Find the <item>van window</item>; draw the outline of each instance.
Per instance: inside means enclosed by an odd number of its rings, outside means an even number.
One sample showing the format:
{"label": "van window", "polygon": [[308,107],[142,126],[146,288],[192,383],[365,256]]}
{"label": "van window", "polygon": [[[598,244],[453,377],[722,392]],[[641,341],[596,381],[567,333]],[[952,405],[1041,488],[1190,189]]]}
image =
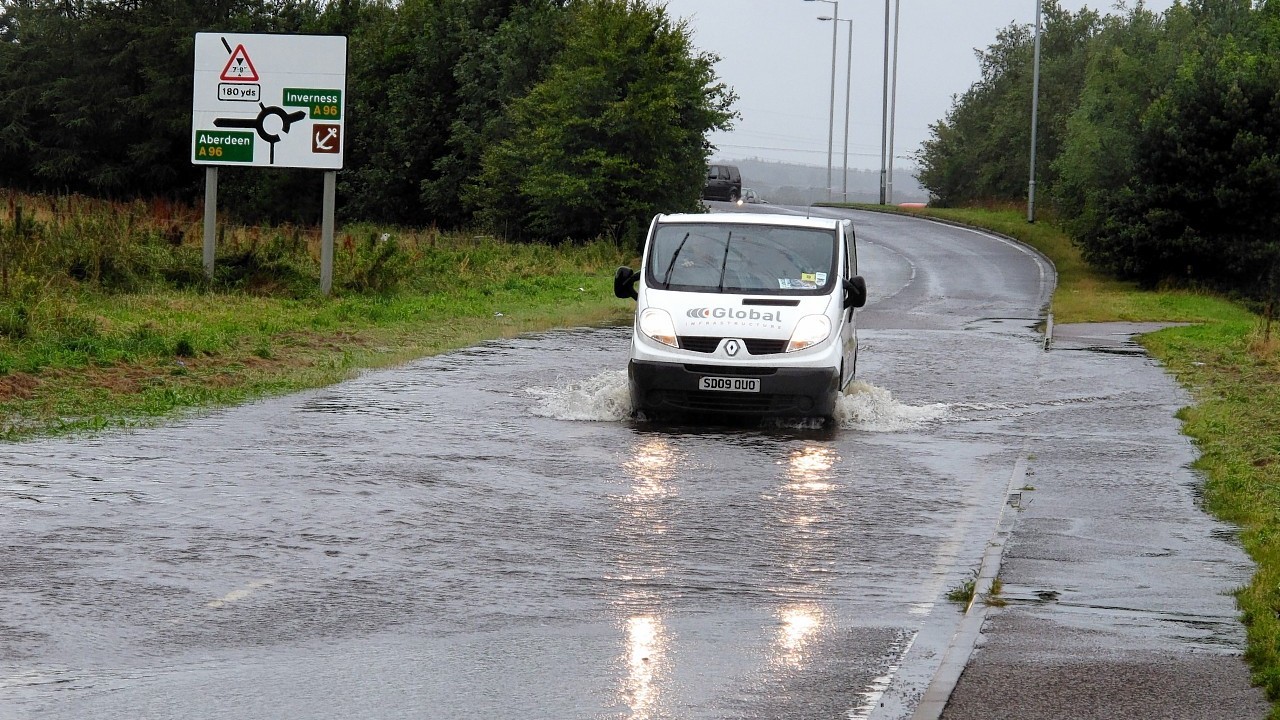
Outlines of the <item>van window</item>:
{"label": "van window", "polygon": [[818,295],[827,293],[836,285],[837,247],[835,231],[814,228],[702,223],[658,225],[650,246],[647,267],[648,287],[691,292],[785,295]]}

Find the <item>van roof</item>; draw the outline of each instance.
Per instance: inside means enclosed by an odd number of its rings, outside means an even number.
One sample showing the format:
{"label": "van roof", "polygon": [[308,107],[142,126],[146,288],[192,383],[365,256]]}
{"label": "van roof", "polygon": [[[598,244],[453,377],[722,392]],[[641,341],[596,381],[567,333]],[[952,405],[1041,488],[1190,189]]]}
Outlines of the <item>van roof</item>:
{"label": "van roof", "polygon": [[661,223],[736,224],[765,225],[777,225],[793,227],[806,227],[826,229],[834,229],[841,223],[842,219],[821,217],[807,217],[774,213],[753,213],[728,212],[718,213],[660,214],[656,220]]}

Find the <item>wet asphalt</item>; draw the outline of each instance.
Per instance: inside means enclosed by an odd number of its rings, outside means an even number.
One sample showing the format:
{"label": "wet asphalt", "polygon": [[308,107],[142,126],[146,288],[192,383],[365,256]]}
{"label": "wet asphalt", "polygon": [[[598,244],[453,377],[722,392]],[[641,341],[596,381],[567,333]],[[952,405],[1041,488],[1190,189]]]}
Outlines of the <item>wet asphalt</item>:
{"label": "wet asphalt", "polygon": [[1231,592],[1246,583],[1253,567],[1239,551],[1234,531],[1200,511],[1202,478],[1189,468],[1197,454],[1173,415],[1191,400],[1131,338],[1159,326],[1110,323],[1056,327],[1050,361],[1078,366],[1080,358],[1106,358],[1085,381],[1098,397],[1087,415],[1065,410],[1027,419],[1035,453],[1026,475],[1029,491],[1021,493],[1015,528],[1007,542],[1000,571],[1006,605],[986,612],[983,634],[941,716],[948,719],[1010,717],[1027,719],[1240,719],[1269,717],[1270,706],[1251,683],[1240,654],[1245,640]]}
{"label": "wet asphalt", "polygon": [[842,402],[839,428],[659,426],[626,417],[626,328],[575,328],[493,343],[362,376],[330,388],[192,416],[160,428],[0,445],[0,718],[909,718],[941,668],[966,615],[946,594],[976,573],[1012,493],[1020,497],[1000,569],[1011,604],[992,613],[947,710],[948,717],[1034,717],[1031,697],[1063,698],[1075,690],[1113,698],[1096,677],[1124,677],[1093,662],[1132,651],[1202,672],[1201,696],[1236,696],[1250,712],[1262,707],[1239,658],[1243,637],[1227,593],[1251,571],[1228,530],[1195,506],[1196,477],[1182,466],[1194,455],[1171,415],[1187,399],[1145,356],[1055,345],[1048,353],[1038,329],[1054,280],[1046,261],[1011,242],[918,220],[854,212],[871,302],[860,313],[859,383]]}

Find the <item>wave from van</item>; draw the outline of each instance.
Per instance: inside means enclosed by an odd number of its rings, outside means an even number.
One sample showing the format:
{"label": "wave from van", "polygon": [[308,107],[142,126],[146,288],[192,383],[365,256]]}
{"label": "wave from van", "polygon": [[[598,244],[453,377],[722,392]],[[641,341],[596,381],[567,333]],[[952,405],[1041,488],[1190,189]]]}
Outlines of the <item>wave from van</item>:
{"label": "wave from van", "polygon": [[[617,422],[630,419],[633,413],[629,395],[627,374],[625,370],[608,370],[583,380],[558,386],[528,388],[527,393],[536,399],[530,410],[535,416],[572,421]],[[949,407],[942,403],[915,406],[896,401],[889,390],[856,380],[837,399],[835,418],[841,428],[869,432],[902,432],[920,428],[946,417]]]}

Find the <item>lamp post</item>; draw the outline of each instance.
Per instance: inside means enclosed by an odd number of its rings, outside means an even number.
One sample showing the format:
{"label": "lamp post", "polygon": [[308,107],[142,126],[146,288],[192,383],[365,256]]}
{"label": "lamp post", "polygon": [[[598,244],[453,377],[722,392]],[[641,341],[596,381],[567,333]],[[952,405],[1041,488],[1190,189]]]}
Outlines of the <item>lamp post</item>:
{"label": "lamp post", "polygon": [[[838,24],[833,23],[832,58],[829,121],[827,178],[827,188],[828,202],[831,198],[833,154],[835,93],[836,73],[837,35]],[[838,0],[804,0],[808,2],[823,2],[833,5],[833,19],[838,19]]]}
{"label": "lamp post", "polygon": [[889,124],[888,151],[888,168],[886,184],[886,199],[889,204],[893,204],[894,150],[894,132],[896,125],[896,95],[900,13],[900,0],[895,0],[894,10],[892,84],[890,95]]}
{"label": "lamp post", "polygon": [[883,99],[882,120],[882,145],[880,183],[879,204],[884,205],[886,201],[887,167],[888,106],[889,98],[889,67],[890,29],[890,0],[885,0],[885,24],[884,57],[883,65],[884,69],[884,75],[882,95]]}
{"label": "lamp post", "polygon": [[1031,125],[1030,168],[1028,194],[1027,219],[1028,223],[1034,223],[1035,217],[1035,180],[1036,158],[1038,100],[1041,35],[1041,19],[1042,5],[1041,0],[1036,0],[1036,14],[1034,47]]}
{"label": "lamp post", "polygon": [[846,96],[844,125],[843,160],[842,202],[848,203],[848,141],[851,91],[852,44],[853,19],[842,19],[826,16],[817,18],[823,21],[843,22],[848,23],[848,43],[846,77]]}

